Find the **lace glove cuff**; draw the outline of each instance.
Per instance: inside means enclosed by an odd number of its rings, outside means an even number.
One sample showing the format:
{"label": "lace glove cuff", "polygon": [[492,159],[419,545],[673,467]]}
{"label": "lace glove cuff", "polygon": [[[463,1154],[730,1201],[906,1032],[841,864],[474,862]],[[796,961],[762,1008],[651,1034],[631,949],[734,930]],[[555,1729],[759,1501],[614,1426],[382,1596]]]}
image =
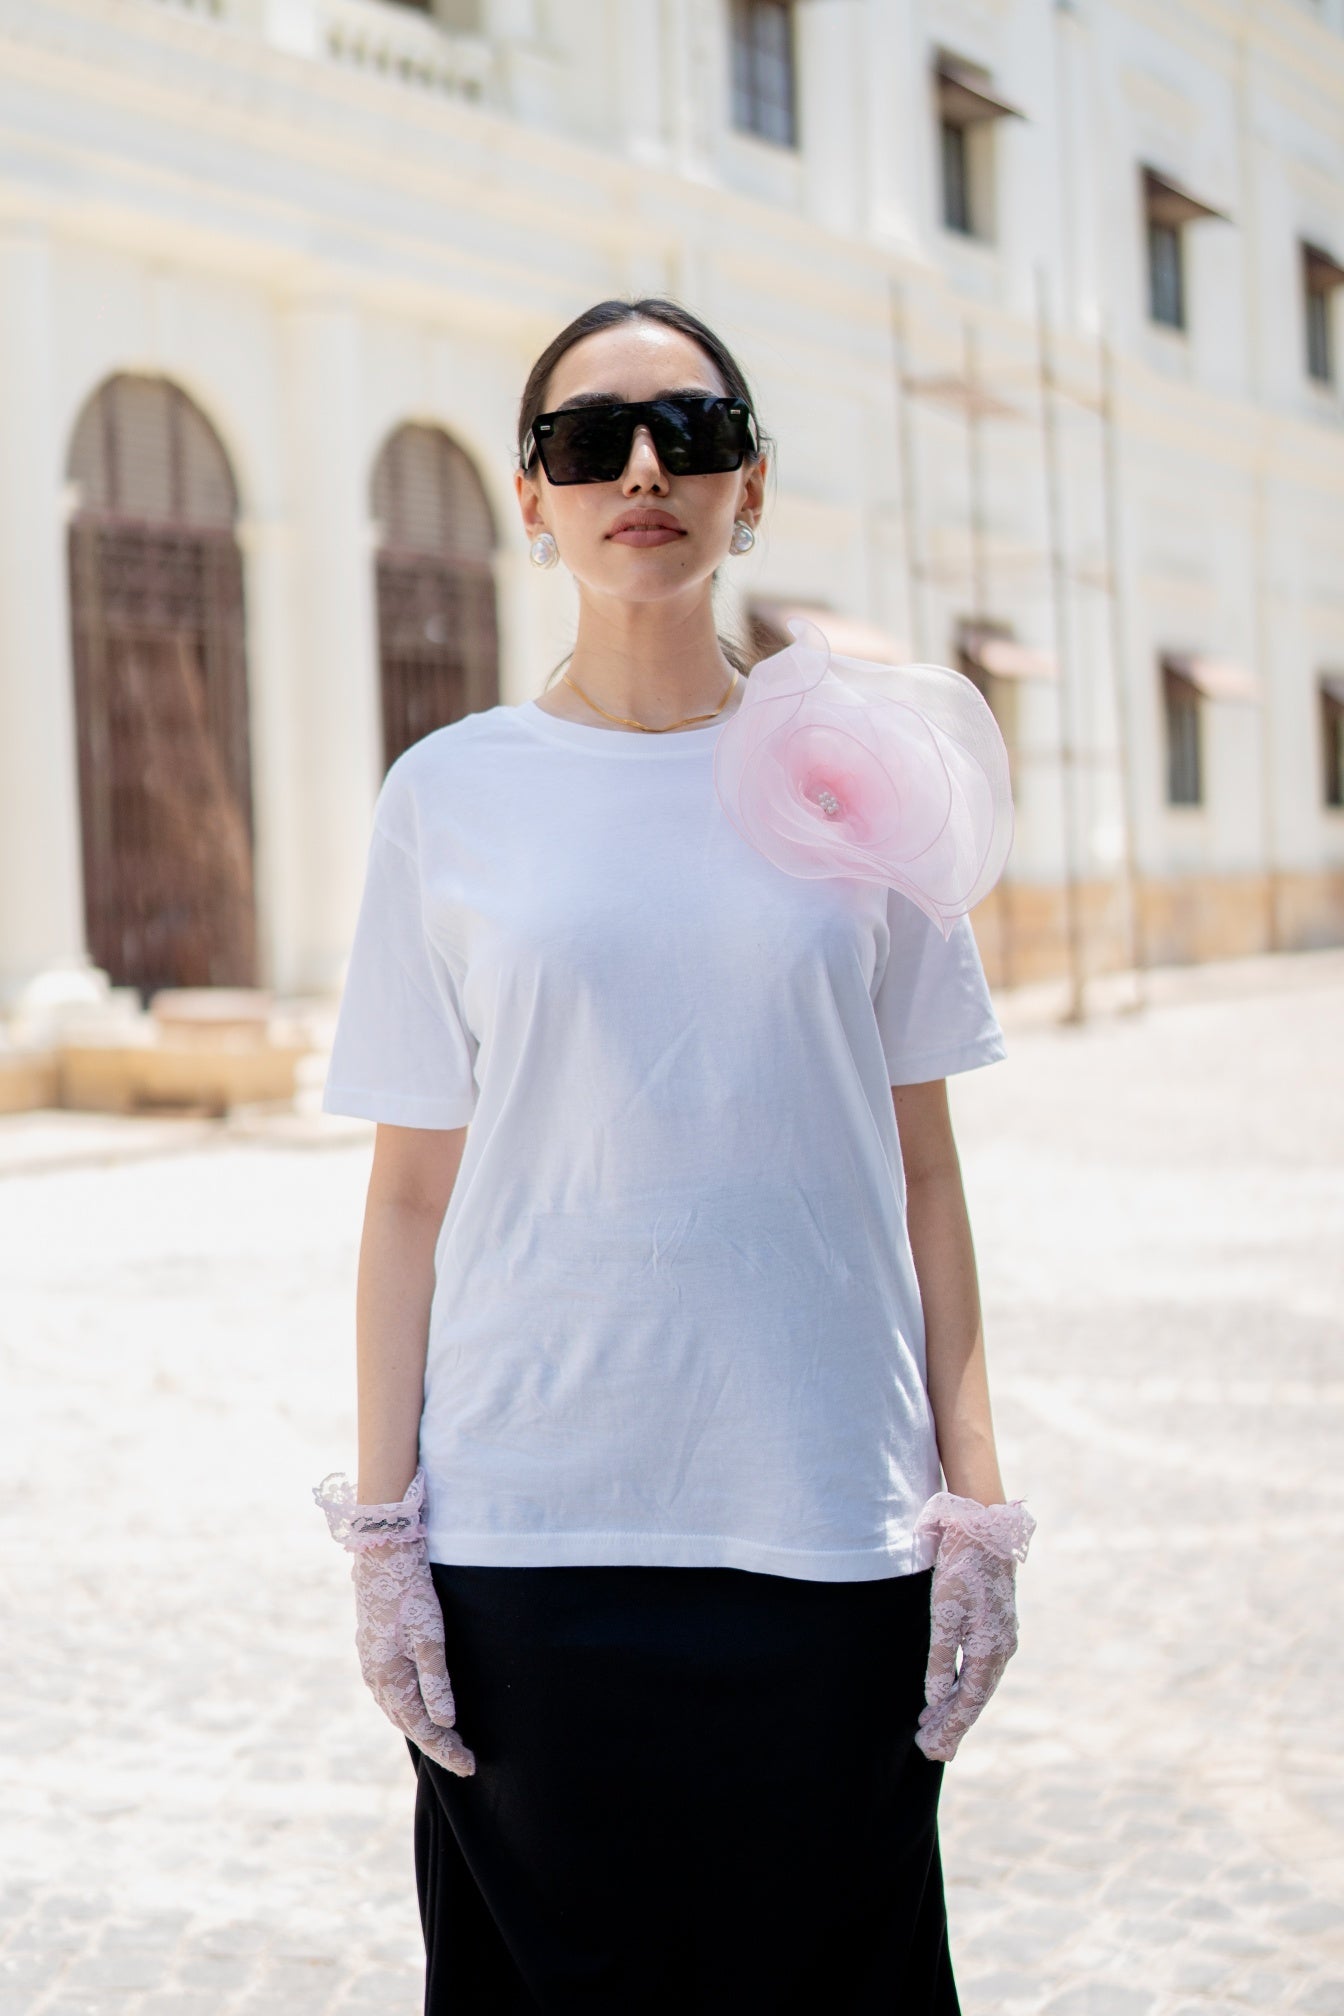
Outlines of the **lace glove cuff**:
{"label": "lace glove cuff", "polygon": [[355,1486],[344,1472],[332,1472],[313,1488],[313,1497],[325,1514],[332,1536],[348,1551],[358,1551],[395,1542],[411,1542],[428,1537],[423,1518],[426,1484],[424,1468],[419,1466],[401,1500],[383,1504],[357,1504]]}
{"label": "lace glove cuff", "polygon": [[1021,1499],[985,1506],[972,1499],[942,1491],[929,1498],[919,1514],[915,1528],[916,1535],[931,1534],[939,1541],[944,1532],[960,1532],[1002,1560],[1026,1561],[1031,1536],[1037,1523]]}

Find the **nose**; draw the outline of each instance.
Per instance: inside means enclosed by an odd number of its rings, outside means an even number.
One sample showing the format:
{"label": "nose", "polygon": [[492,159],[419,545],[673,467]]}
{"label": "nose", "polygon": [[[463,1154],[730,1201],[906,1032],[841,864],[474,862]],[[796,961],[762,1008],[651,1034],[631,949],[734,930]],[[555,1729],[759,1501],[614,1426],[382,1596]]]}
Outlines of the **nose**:
{"label": "nose", "polygon": [[665,494],[669,486],[667,477],[657,453],[648,425],[640,424],[634,429],[622,487],[627,493],[654,489]]}

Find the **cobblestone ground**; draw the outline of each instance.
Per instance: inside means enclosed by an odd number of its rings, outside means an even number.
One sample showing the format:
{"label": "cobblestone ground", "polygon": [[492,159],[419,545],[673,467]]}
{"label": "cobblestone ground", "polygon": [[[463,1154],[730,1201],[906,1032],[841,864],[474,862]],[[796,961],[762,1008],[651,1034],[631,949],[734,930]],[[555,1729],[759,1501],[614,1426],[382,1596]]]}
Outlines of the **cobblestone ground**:
{"label": "cobblestone ground", "polygon": [[[1344,2013],[1344,1687],[1341,1683],[1344,1375],[1344,954],[1256,962],[1203,995],[1063,1030],[1005,1013],[1009,1059],[951,1083],[984,1296],[996,1424],[1009,1494],[1025,1495],[1040,1524],[1020,1579],[1021,1650],[944,1780],[942,1819],[953,1951],[966,2016],[1206,2016],[1222,2011]],[[26,2016],[418,2016],[422,1973],[410,1830],[413,1777],[403,1744],[364,1691],[353,1652],[347,1569],[308,1493],[326,1468],[353,1467],[353,1283],[370,1133],[325,1122],[276,1134],[183,1122],[88,1123],[53,1114],[0,1124],[0,1344],[5,1392],[0,1669],[0,2013]]]}

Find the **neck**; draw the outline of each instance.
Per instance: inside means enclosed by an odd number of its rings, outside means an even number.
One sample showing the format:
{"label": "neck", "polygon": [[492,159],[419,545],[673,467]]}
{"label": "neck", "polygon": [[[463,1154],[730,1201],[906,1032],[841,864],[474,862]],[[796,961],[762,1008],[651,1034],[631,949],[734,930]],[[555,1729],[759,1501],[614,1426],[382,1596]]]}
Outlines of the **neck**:
{"label": "neck", "polygon": [[[712,607],[707,594],[686,608],[665,600],[656,603],[600,602],[586,596],[582,599],[575,650],[564,670],[573,683],[611,714],[632,718],[653,727],[718,708],[734,673],[719,644]],[[578,695],[563,687],[583,713],[592,716]],[[736,706],[736,695],[725,712]]]}

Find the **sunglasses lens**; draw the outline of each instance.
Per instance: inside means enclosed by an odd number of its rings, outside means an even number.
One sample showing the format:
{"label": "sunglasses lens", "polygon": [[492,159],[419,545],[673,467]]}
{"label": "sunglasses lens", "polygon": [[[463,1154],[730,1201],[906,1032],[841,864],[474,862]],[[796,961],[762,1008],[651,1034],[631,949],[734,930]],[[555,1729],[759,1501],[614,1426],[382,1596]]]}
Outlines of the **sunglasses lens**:
{"label": "sunglasses lens", "polygon": [[567,409],[539,417],[536,425],[538,446],[548,478],[554,485],[614,481],[622,475],[628,462],[635,426],[647,423],[660,461],[670,475],[721,473],[740,467],[748,442],[746,407],[720,396],[701,399],[669,399],[634,405],[607,405]]}
{"label": "sunglasses lens", "polygon": [[622,418],[620,409],[609,406],[563,410],[550,417],[548,434],[540,443],[543,461],[550,481],[557,484],[616,480],[621,474],[628,459],[632,425]]}
{"label": "sunglasses lens", "polygon": [[730,410],[731,403],[718,398],[701,401],[659,402],[651,430],[663,464],[671,474],[722,473],[739,467],[745,443],[744,421]]}

